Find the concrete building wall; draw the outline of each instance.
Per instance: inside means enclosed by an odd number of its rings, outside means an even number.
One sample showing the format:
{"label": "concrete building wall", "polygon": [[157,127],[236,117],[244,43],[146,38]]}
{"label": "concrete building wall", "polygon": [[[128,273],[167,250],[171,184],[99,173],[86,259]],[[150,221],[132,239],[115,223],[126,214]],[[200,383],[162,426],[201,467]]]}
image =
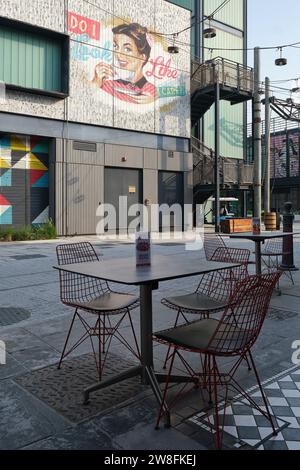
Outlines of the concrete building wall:
{"label": "concrete building wall", "polygon": [[[95,152],[73,150],[76,142],[69,140],[63,144],[62,140],[56,139],[56,159],[53,185],[55,189],[55,220],[57,229],[60,235],[91,234],[96,233],[96,226],[99,219],[96,215],[97,207],[105,202],[104,197],[105,186],[104,167],[126,168],[139,169],[143,170],[143,202],[150,205],[158,203],[158,172],[164,170],[183,173],[184,187],[184,204],[191,204],[193,198],[192,155],[178,152],[174,154],[162,151],[158,159],[159,152],[151,149],[98,143]],[[147,165],[153,167],[147,169]]]}

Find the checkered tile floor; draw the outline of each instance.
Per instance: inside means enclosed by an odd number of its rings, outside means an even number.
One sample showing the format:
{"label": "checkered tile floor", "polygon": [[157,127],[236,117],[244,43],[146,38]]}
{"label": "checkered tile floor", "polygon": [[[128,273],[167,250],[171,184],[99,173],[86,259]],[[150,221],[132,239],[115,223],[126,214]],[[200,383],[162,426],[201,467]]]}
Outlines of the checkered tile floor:
{"label": "checkered tile floor", "polygon": [[[275,418],[276,427],[279,431],[277,436],[272,436],[272,431],[269,421],[257,410],[249,406],[249,402],[240,396],[234,398],[227,406],[225,412],[225,425],[224,432],[231,437],[230,441],[233,448],[239,448],[246,445],[261,450],[300,450],[300,367],[296,366],[264,382],[263,387],[268,398],[272,414]],[[190,418],[189,421],[207,431],[214,433],[213,414],[200,413]],[[262,397],[256,386],[247,391],[262,409],[264,409]],[[220,413],[224,412],[224,404],[220,406]]]}

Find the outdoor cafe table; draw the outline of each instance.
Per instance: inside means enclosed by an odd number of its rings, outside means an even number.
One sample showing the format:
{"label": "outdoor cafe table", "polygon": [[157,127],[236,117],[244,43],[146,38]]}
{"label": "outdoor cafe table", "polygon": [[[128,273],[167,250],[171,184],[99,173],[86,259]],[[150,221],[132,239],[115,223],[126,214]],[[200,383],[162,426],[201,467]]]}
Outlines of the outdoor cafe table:
{"label": "outdoor cafe table", "polygon": [[[150,384],[156,397],[159,397],[160,391],[156,383],[165,381],[165,375],[154,374],[153,367],[153,350],[152,337],[153,333],[152,318],[152,291],[159,289],[159,282],[200,275],[206,273],[240,266],[240,264],[211,262],[194,255],[192,256],[187,253],[183,254],[166,256],[156,255],[152,256],[151,266],[136,267],[136,257],[112,259],[100,261],[58,266],[55,269],[87,276],[121,284],[140,287],[140,321],[141,343],[141,364],[111,378],[102,381],[85,389],[84,394],[84,403],[88,402],[90,393],[140,374],[144,384]],[[179,376],[172,376],[172,382],[187,382],[187,377]]]}
{"label": "outdoor cafe table", "polygon": [[252,240],[255,244],[255,254],[256,274],[260,276],[262,272],[261,257],[261,243],[265,243],[265,240],[277,238],[282,238],[288,236],[292,236],[295,234],[288,232],[262,232],[259,234],[255,234],[250,232],[248,233],[238,233],[230,234],[230,238],[235,239],[245,239]]}

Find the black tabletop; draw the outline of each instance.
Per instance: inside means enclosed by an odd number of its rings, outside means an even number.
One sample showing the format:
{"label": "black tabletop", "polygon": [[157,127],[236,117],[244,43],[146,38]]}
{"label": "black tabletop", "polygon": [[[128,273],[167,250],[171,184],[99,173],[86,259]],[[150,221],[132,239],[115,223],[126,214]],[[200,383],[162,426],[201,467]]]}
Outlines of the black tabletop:
{"label": "black tabletop", "polygon": [[156,255],[152,256],[151,266],[137,267],[135,257],[127,258],[112,259],[101,261],[67,265],[59,266],[55,266],[56,269],[73,273],[86,275],[92,277],[122,284],[131,285],[139,285],[193,276],[223,269],[227,269],[239,266],[241,264],[210,262],[197,257],[193,257],[183,254],[166,256]]}
{"label": "black tabletop", "polygon": [[230,238],[249,239],[255,241],[263,241],[267,239],[279,238],[287,236],[294,235],[293,233],[287,232],[283,232],[275,231],[273,232],[262,232],[259,234],[253,234],[252,232],[238,233],[234,233],[229,235]]}

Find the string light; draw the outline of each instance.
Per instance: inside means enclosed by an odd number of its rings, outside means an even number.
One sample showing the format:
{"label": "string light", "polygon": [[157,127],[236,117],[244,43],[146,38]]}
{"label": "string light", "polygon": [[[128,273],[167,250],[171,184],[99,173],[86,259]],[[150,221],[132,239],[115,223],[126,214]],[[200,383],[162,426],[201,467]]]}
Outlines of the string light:
{"label": "string light", "polygon": [[173,39],[173,45],[168,46],[168,52],[171,54],[178,54],[179,52],[179,47],[175,45],[175,40],[177,36],[177,34],[174,34]]}
{"label": "string light", "polygon": [[275,60],[275,65],[278,66],[283,66],[287,65],[287,59],[282,57],[282,47],[279,48],[280,53],[280,57]]}
{"label": "string light", "polygon": [[204,38],[208,39],[212,39],[212,38],[216,37],[217,33],[215,28],[211,27],[211,19],[213,19],[213,17],[209,17],[209,26],[203,30],[203,34]]}

